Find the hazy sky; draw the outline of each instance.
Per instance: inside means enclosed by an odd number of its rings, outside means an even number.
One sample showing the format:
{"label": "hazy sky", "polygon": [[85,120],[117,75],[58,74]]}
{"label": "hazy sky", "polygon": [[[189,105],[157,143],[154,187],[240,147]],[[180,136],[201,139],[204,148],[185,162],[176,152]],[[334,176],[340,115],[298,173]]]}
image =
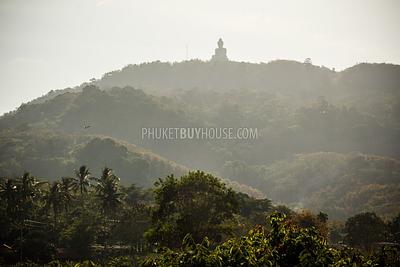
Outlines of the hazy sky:
{"label": "hazy sky", "polygon": [[276,59],[290,59],[302,61],[309,56],[315,65],[322,65],[339,70],[349,67],[358,62],[383,62],[400,64],[400,1],[394,0],[347,0],[283,1],[251,0],[247,1],[223,0],[144,0],[140,1],[128,0],[21,0],[0,0],[0,114],[16,107],[51,90],[78,85],[92,78],[99,78],[106,72],[120,68],[128,64],[155,60],[168,61],[180,61],[186,59],[186,46],[189,58],[210,59],[219,37],[224,39],[229,58],[237,61],[266,62]]}

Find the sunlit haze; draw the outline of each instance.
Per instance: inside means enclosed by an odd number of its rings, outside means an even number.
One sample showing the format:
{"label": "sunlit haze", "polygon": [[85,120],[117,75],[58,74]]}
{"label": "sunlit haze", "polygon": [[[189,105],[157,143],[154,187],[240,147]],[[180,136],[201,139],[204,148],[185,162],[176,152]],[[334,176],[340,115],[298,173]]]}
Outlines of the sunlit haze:
{"label": "sunlit haze", "polygon": [[92,78],[100,78],[106,72],[124,67],[125,65],[158,60],[165,61],[180,61],[193,58],[209,60],[213,53],[218,38],[223,37],[230,59],[235,61],[266,62],[277,59],[287,59],[301,61],[310,57],[314,65],[322,65],[339,70],[352,66],[359,62],[373,62],[400,63],[399,41],[400,1],[343,0],[339,1],[213,1],[209,0],[197,1],[172,0],[168,1],[93,0],[83,1],[32,1],[2,0],[0,6],[0,114],[14,109],[21,104],[44,94],[50,90],[76,86]]}

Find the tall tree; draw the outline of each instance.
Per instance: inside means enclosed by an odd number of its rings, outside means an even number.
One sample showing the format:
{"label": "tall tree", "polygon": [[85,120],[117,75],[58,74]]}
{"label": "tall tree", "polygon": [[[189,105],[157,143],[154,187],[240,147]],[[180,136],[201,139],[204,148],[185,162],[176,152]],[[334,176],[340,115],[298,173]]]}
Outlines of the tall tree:
{"label": "tall tree", "polygon": [[63,196],[64,201],[64,207],[65,211],[68,211],[73,199],[72,191],[74,186],[74,179],[70,177],[62,177],[62,179],[60,185],[60,190]]}
{"label": "tall tree", "polygon": [[98,183],[96,187],[96,193],[101,205],[102,210],[105,215],[109,216],[115,213],[116,209],[122,204],[123,193],[120,192],[119,187],[119,183],[120,179],[112,173],[112,169],[105,167],[102,172],[102,175],[100,179],[97,179]]}
{"label": "tall tree", "polygon": [[225,234],[229,234],[231,227],[226,224],[227,220],[232,219],[235,212],[238,212],[239,207],[236,195],[233,190],[225,186],[218,178],[200,171],[190,173],[177,179],[172,175],[160,180],[155,183],[155,196],[156,206],[153,213],[153,226],[146,234],[147,238],[151,241],[171,246],[179,246],[183,237],[187,234],[191,234],[194,240],[199,242],[206,236],[214,241],[219,242]]}
{"label": "tall tree", "polygon": [[23,201],[29,201],[33,199],[36,195],[38,188],[38,186],[39,182],[28,172],[26,172],[20,177],[19,182],[19,192],[20,196]]}
{"label": "tall tree", "polygon": [[4,203],[6,207],[7,214],[10,218],[13,217],[15,210],[17,207],[17,197],[16,195],[17,191],[17,187],[15,184],[14,180],[10,179],[5,179],[0,185],[0,197],[3,202],[4,200]]}
{"label": "tall tree", "polygon": [[27,218],[34,213],[34,209],[35,201],[38,200],[41,194],[41,186],[45,183],[37,181],[35,177],[32,176],[29,172],[25,172],[17,181],[17,198],[18,196],[17,202],[17,206],[20,220],[21,219]]}
{"label": "tall tree", "polygon": [[65,202],[63,194],[62,194],[60,182],[56,181],[49,185],[49,190],[45,196],[46,205],[48,208],[52,208],[53,211],[54,225],[57,225],[57,221],[59,213],[60,213]]}
{"label": "tall tree", "polygon": [[398,243],[400,243],[400,213],[390,221],[389,222],[388,227],[389,225],[390,237],[391,241]]}
{"label": "tall tree", "polygon": [[82,195],[85,193],[87,193],[87,190],[90,185],[90,181],[91,175],[89,168],[88,168],[84,165],[80,167],[79,170],[75,170],[75,174],[74,185],[75,190],[79,190],[80,194]]}
{"label": "tall tree", "polygon": [[345,224],[345,231],[347,234],[346,238],[349,244],[353,246],[357,246],[362,248],[366,250],[370,250],[375,242],[384,241],[386,226],[383,220],[374,213],[369,212],[365,212],[356,215],[348,219]]}

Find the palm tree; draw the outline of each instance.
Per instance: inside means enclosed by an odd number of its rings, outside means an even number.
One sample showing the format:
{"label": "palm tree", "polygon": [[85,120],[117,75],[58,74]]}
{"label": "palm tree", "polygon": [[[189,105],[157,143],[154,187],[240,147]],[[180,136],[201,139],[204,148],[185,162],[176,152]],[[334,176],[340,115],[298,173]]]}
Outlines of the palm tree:
{"label": "palm tree", "polygon": [[63,196],[64,202],[64,208],[67,213],[73,199],[72,191],[74,186],[74,178],[68,177],[62,177],[62,179],[60,185],[60,190]]}
{"label": "palm tree", "polygon": [[16,191],[17,187],[12,179],[5,179],[0,185],[0,199],[5,202],[6,206],[7,213],[11,219],[13,213],[14,213],[17,206],[16,200],[17,201]]}
{"label": "palm tree", "polygon": [[105,167],[103,170],[102,175],[100,179],[96,179],[98,183],[96,187],[96,195],[100,203],[100,205],[104,215],[103,230],[104,247],[106,250],[108,240],[110,237],[111,230],[111,226],[114,222],[114,220],[110,220],[111,216],[115,214],[116,209],[122,204],[122,198],[123,194],[119,191],[119,178],[113,174],[110,168]]}
{"label": "palm tree", "polygon": [[46,205],[48,208],[52,207],[53,211],[54,220],[54,224],[57,225],[57,219],[60,212],[65,202],[65,200],[61,189],[61,185],[59,181],[55,181],[50,187],[48,192],[45,197]]}
{"label": "palm tree", "polygon": [[119,189],[119,183],[120,179],[112,173],[112,169],[105,167],[103,170],[101,178],[97,179],[98,183],[96,189],[97,196],[100,201],[102,209],[105,215],[112,215],[118,207],[122,203],[122,199],[123,195]]}
{"label": "palm tree", "polygon": [[21,178],[19,180],[19,186],[18,191],[22,200],[24,202],[32,200],[37,194],[38,192],[38,187],[39,183],[29,172],[25,172]]}
{"label": "palm tree", "polygon": [[35,201],[40,195],[40,187],[45,183],[37,181],[35,177],[32,176],[29,172],[25,172],[17,181],[16,187],[17,193],[18,210],[21,218],[24,217],[28,217],[33,211]]}
{"label": "palm tree", "polygon": [[90,174],[91,174],[89,169],[84,165],[80,167],[79,170],[75,170],[75,173],[76,177],[74,180],[74,189],[77,191],[79,189],[80,194],[83,195],[83,193],[87,193],[87,189],[90,185],[90,181],[89,180],[91,179]]}

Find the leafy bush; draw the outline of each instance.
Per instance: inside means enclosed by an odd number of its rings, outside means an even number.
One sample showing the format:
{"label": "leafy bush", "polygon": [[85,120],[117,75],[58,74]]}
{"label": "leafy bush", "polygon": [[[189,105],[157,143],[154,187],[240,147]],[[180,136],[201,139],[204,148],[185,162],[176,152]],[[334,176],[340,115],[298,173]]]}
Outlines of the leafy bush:
{"label": "leafy bush", "polygon": [[289,222],[285,221],[285,215],[278,213],[273,213],[269,218],[269,222],[271,226],[270,232],[266,232],[262,227],[258,227],[249,232],[249,234],[239,239],[231,239],[216,247],[212,248],[206,237],[201,244],[195,244],[192,238],[188,235],[184,238],[181,250],[175,251],[167,248],[159,251],[159,255],[155,257],[149,257],[140,264],[144,267],[157,266],[396,266],[399,262],[399,251],[392,249],[383,249],[381,253],[367,257],[352,249],[347,248],[343,249],[337,249],[331,248],[323,237],[315,228],[301,228]]}

